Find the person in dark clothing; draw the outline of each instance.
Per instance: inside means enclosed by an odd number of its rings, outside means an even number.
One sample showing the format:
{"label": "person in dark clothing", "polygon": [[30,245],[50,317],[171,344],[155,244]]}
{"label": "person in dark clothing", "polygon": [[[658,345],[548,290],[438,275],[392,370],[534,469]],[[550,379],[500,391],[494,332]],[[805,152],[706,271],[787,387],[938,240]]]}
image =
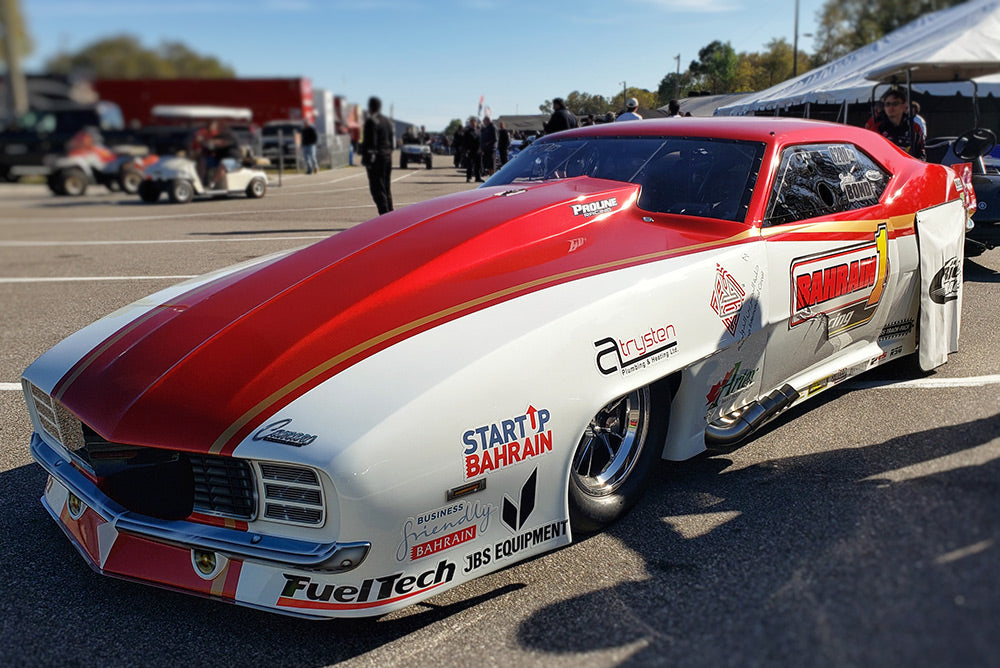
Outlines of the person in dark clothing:
{"label": "person in dark clothing", "polygon": [[507,163],[509,159],[509,151],[511,143],[511,133],[506,127],[505,122],[500,121],[498,125],[499,129],[498,134],[498,148],[500,164],[501,167]]}
{"label": "person in dark clothing", "polygon": [[497,128],[492,122],[489,116],[485,116],[480,134],[481,142],[483,169],[483,173],[487,175],[492,174],[495,169],[495,156],[498,138],[497,133]]}
{"label": "person in dark clothing", "polygon": [[318,173],[319,169],[317,159],[317,151],[318,135],[314,126],[306,121],[302,129],[301,136],[302,151],[307,174]]}
{"label": "person in dark clothing", "polygon": [[390,188],[391,162],[394,139],[393,123],[381,113],[382,102],[378,97],[371,97],[368,102],[368,117],[365,122],[362,146],[362,163],[366,168],[371,195],[380,215],[393,210],[392,198]]}
{"label": "person in dark clothing", "polygon": [[558,97],[553,99],[552,104],[554,110],[548,121],[544,123],[543,127],[546,134],[551,134],[560,131],[579,127],[577,119],[565,106],[563,99]]}
{"label": "person in dark clothing", "polygon": [[907,112],[906,96],[901,90],[891,89],[882,96],[884,115],[875,125],[874,130],[912,156],[926,161],[927,158],[923,133],[920,127],[910,116]]}
{"label": "person in dark clothing", "polygon": [[455,132],[452,143],[454,154],[454,167],[461,169],[465,155],[465,143],[466,131],[464,127],[459,127]]}
{"label": "person in dark clothing", "polygon": [[466,170],[467,182],[470,182],[475,175],[475,182],[483,182],[482,175],[482,151],[481,140],[477,118],[471,118],[465,137],[465,150],[467,158],[467,166]]}

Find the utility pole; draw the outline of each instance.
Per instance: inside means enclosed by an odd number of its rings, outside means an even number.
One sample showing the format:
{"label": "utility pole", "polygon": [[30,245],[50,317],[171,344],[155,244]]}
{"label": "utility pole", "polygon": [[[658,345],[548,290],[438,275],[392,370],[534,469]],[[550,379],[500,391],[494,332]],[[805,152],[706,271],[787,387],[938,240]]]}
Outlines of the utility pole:
{"label": "utility pole", "polygon": [[795,0],[794,13],[794,28],[793,51],[793,78],[797,76],[798,52],[799,22],[799,0]]}
{"label": "utility pole", "polygon": [[676,62],[676,73],[673,99],[679,99],[680,73],[680,66],[681,54],[679,53],[673,58]]}
{"label": "utility pole", "polygon": [[627,96],[627,88],[626,81],[621,81],[623,82],[620,82],[623,87],[623,95],[622,106],[624,107],[626,102]]}
{"label": "utility pole", "polygon": [[7,83],[7,105],[11,118],[17,118],[28,111],[28,97],[25,79],[20,63],[19,35],[14,28],[14,0],[0,0],[0,17],[5,35],[5,56],[7,67],[6,77]]}

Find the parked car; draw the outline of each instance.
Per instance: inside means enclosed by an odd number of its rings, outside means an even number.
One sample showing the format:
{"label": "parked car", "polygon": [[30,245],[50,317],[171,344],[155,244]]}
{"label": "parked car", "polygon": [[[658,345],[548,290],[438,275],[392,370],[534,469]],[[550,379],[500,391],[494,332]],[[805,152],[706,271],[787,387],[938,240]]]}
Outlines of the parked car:
{"label": "parked car", "polygon": [[304,126],[304,122],[300,120],[278,120],[265,123],[261,130],[262,156],[268,159],[272,164],[277,165],[280,159],[283,163],[295,163],[298,155],[298,139]]}
{"label": "parked car", "polygon": [[770,419],[865,371],[916,352],[923,369],[940,365],[958,344],[963,232],[974,201],[954,169],[909,158],[875,133],[842,125],[771,117],[743,119],[681,119],[589,127],[542,137],[479,188],[414,204],[300,250],[256,259],[161,291],[90,325],[45,353],[24,372],[22,381],[33,427],[30,451],[50,476],[41,502],[87,561],[98,572],[272,611],[308,617],[379,615],[425,599],[459,584],[561,546],[615,522],[638,500],[657,459],[682,460],[745,440]]}

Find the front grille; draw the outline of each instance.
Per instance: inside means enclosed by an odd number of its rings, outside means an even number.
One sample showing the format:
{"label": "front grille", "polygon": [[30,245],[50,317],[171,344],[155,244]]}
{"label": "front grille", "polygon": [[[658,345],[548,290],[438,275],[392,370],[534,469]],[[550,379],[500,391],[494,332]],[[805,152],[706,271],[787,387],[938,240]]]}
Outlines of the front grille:
{"label": "front grille", "polygon": [[323,524],[325,517],[325,507],[322,487],[316,472],[310,468],[283,464],[259,463],[264,490],[264,518],[276,521],[314,527]]}
{"label": "front grille", "polygon": [[209,456],[189,454],[194,486],[193,505],[195,511],[208,514],[247,520],[253,520],[256,514],[256,491],[251,467],[245,460],[228,457]]}
{"label": "front grille", "polygon": [[44,431],[53,439],[71,452],[76,452],[84,446],[84,436],[81,422],[58,401],[41,390],[32,383],[28,383],[30,390],[32,401]]}

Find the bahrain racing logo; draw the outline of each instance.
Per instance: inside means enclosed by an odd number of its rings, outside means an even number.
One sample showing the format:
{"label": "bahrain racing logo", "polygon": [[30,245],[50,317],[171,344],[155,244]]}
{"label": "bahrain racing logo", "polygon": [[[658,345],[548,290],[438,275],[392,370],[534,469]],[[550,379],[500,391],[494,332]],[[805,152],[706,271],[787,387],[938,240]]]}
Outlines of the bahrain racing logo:
{"label": "bahrain racing logo", "polygon": [[596,363],[600,372],[605,375],[611,375],[620,370],[623,376],[673,355],[677,352],[676,334],[673,325],[668,324],[660,327],[651,327],[648,331],[624,340],[607,337],[593,343],[598,350],[596,357]]}
{"label": "bahrain racing logo", "polygon": [[618,201],[616,197],[612,197],[594,202],[581,204],[572,204],[571,208],[574,216],[578,216],[582,215],[587,218],[608,212],[618,206]]}
{"label": "bahrain racing logo", "polygon": [[546,409],[537,409],[529,405],[524,414],[466,431],[461,435],[464,448],[465,479],[470,479],[552,451],[552,430],[545,427],[550,419],[550,412]]}
{"label": "bahrain racing logo", "polygon": [[717,264],[717,270],[714,291],[710,303],[711,307],[721,319],[730,335],[735,335],[739,320],[739,314],[745,298],[745,291],[736,279],[721,265]]}
{"label": "bahrain racing logo", "polygon": [[888,235],[886,225],[881,224],[870,242],[796,259],[791,264],[792,315],[789,326],[794,327],[820,315],[828,316],[828,338],[868,322],[873,316],[884,292],[888,276]]}
{"label": "bahrain racing logo", "polygon": [[939,271],[933,276],[929,289],[929,296],[936,304],[944,304],[949,301],[957,300],[961,284],[961,275],[957,257],[949,258]]}

